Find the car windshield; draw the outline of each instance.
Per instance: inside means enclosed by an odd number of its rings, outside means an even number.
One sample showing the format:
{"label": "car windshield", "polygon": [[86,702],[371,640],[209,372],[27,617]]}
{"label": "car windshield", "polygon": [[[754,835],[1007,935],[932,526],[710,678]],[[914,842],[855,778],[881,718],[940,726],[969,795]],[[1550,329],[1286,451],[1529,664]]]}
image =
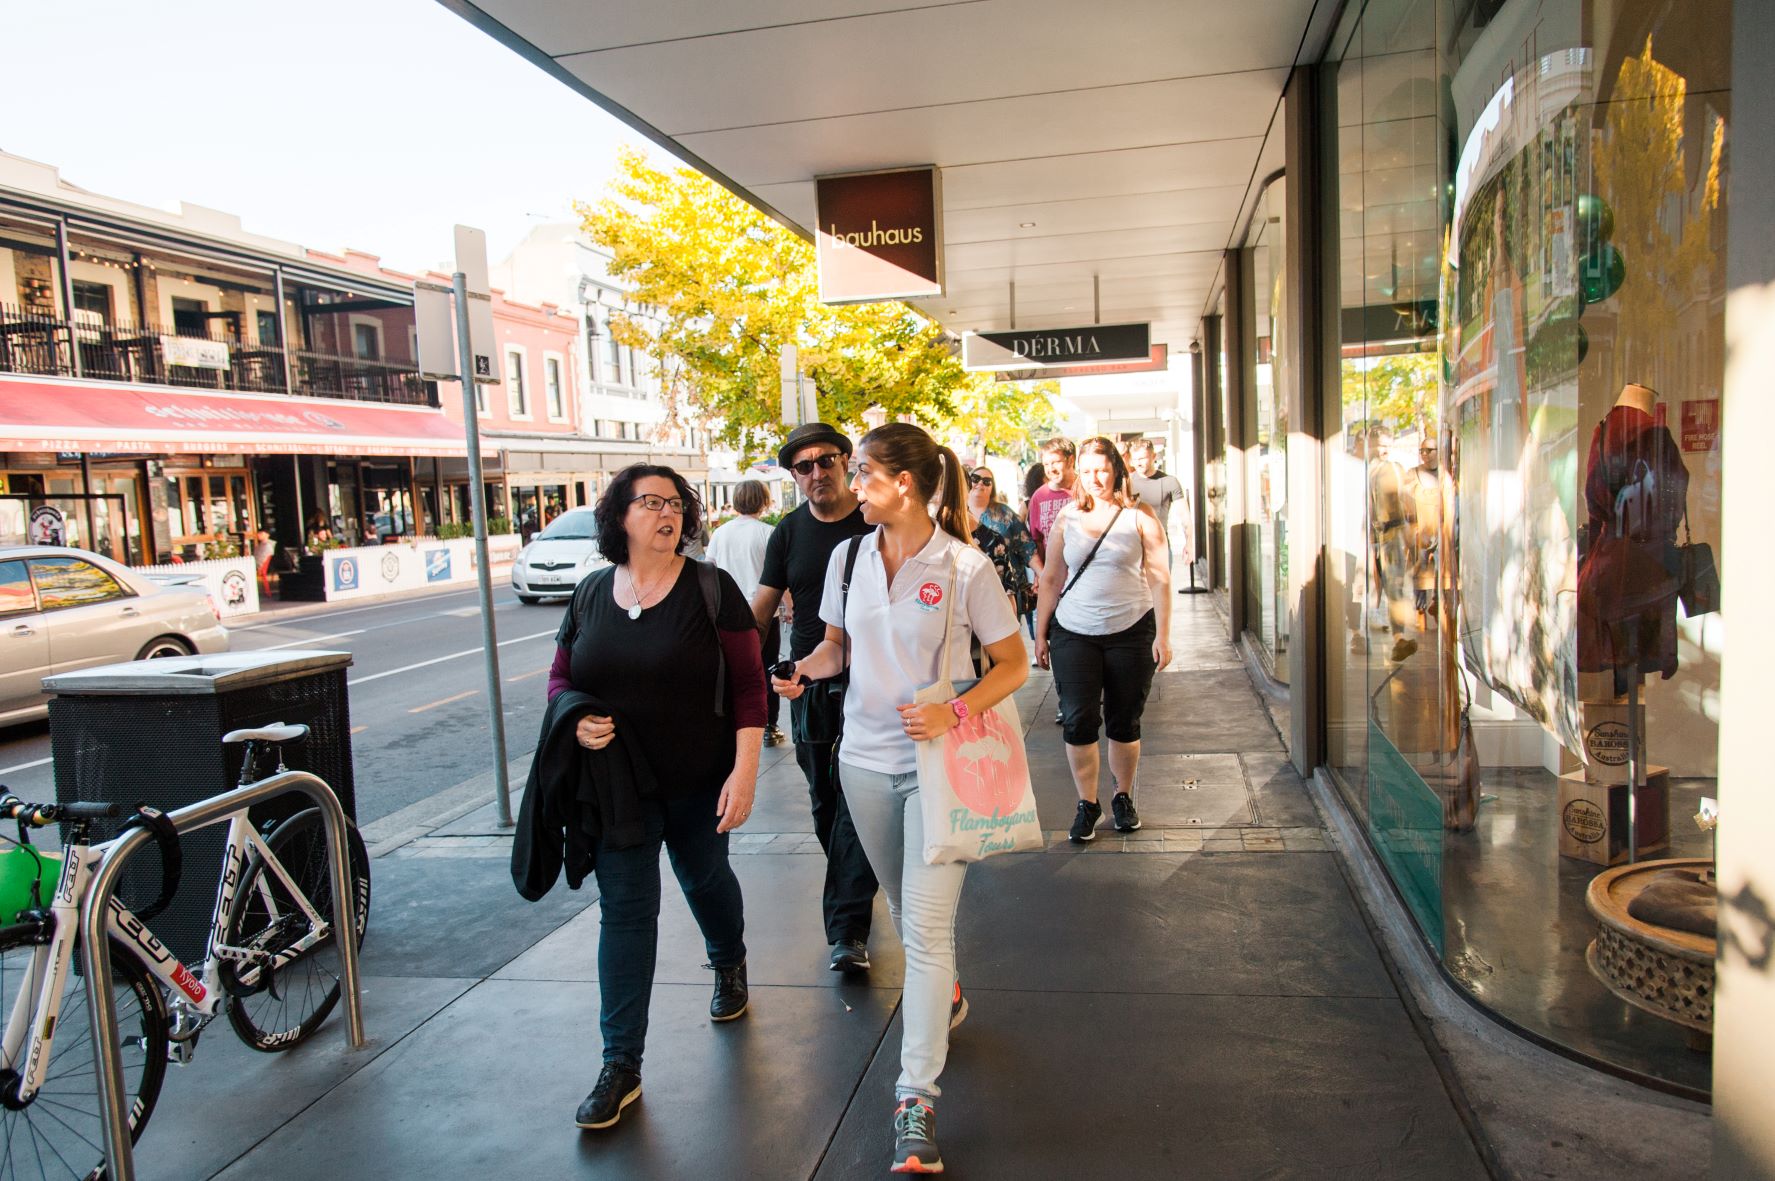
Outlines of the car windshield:
{"label": "car windshield", "polygon": [[540,540],[596,540],[596,523],[593,511],[588,509],[570,511],[556,518],[539,535]]}

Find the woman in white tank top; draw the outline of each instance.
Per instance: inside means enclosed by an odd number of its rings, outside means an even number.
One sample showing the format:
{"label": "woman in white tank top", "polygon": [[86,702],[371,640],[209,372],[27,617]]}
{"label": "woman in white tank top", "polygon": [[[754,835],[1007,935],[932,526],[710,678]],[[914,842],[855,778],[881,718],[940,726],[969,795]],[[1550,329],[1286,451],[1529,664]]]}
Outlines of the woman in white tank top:
{"label": "woman in white tank top", "polygon": [[1112,441],[1098,436],[1079,447],[1077,500],[1062,511],[1049,536],[1037,608],[1035,655],[1040,667],[1052,668],[1059,693],[1065,746],[1079,801],[1069,838],[1077,844],[1093,840],[1103,810],[1098,801],[1099,727],[1109,738],[1113,823],[1117,831],[1130,832],[1142,826],[1133,798],[1140,751],[1140,720],[1155,671],[1169,663],[1170,584],[1168,554],[1162,528],[1149,509],[1133,497],[1127,468]]}

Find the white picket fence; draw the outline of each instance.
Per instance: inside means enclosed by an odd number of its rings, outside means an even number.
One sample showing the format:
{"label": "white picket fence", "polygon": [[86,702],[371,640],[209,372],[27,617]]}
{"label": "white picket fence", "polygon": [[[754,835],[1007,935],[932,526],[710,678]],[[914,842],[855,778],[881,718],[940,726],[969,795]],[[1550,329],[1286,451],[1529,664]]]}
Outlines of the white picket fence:
{"label": "white picket fence", "polygon": [[260,610],[260,597],[254,562],[249,558],[231,558],[133,567],[137,572],[145,574],[170,574],[188,577],[199,576],[201,583],[210,593],[224,618],[255,613]]}

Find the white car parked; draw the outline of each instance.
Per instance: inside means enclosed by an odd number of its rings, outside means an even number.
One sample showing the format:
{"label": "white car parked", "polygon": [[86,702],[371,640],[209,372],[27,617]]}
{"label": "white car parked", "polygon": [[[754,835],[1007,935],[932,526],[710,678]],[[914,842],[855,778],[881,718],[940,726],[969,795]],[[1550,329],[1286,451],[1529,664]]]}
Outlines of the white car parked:
{"label": "white car parked", "polygon": [[228,651],[231,642],[212,598],[203,587],[180,584],[177,575],[150,577],[90,551],[58,546],[0,547],[0,725],[46,716],[48,697],[40,685],[43,677],[93,666],[139,659]]}
{"label": "white car parked", "polygon": [[609,564],[596,549],[597,528],[593,510],[587,507],[565,512],[556,518],[519,551],[511,568],[512,586],[522,604],[535,604],[546,598],[570,596],[577,585],[591,571]]}

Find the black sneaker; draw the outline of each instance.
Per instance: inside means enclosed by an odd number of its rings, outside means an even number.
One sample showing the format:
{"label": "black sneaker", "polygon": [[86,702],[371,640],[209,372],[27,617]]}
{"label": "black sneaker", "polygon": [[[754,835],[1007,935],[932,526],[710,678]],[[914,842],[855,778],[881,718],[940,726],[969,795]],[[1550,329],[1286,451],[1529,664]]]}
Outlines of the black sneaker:
{"label": "black sneaker", "polygon": [[763,739],[764,745],[773,746],[783,745],[784,740],[784,734],[777,726],[767,726],[764,732]]}
{"label": "black sneaker", "polygon": [[610,1127],[617,1123],[624,1107],[641,1096],[641,1077],[637,1072],[619,1063],[606,1062],[603,1067],[594,1087],[579,1107],[576,1114],[576,1125],[582,1129],[598,1130]]}
{"label": "black sneaker", "polygon": [[848,974],[866,972],[871,966],[866,946],[861,940],[842,940],[832,945],[829,963],[829,970]]}
{"label": "black sneaker", "polygon": [[943,1165],[935,1141],[935,1112],[929,1100],[913,1097],[899,1101],[894,1114],[895,1156],[891,1171],[897,1173],[937,1174],[943,1172]]}
{"label": "black sneaker", "polygon": [[1077,812],[1069,833],[1069,839],[1074,843],[1085,843],[1096,839],[1095,827],[1102,815],[1101,805],[1094,801],[1081,800],[1078,804]]}
{"label": "black sneaker", "polygon": [[951,1032],[966,1019],[969,1009],[968,1003],[962,992],[959,981],[955,981],[949,1025]]}
{"label": "black sneaker", "polygon": [[1142,822],[1130,794],[1126,792],[1119,792],[1112,796],[1111,808],[1114,828],[1121,832],[1131,832],[1142,828]]}
{"label": "black sneaker", "polygon": [[711,1019],[716,1022],[731,1021],[743,1015],[747,1009],[749,997],[746,966],[742,963],[732,967],[720,967],[710,964],[703,965],[716,973],[716,980],[709,1010]]}

